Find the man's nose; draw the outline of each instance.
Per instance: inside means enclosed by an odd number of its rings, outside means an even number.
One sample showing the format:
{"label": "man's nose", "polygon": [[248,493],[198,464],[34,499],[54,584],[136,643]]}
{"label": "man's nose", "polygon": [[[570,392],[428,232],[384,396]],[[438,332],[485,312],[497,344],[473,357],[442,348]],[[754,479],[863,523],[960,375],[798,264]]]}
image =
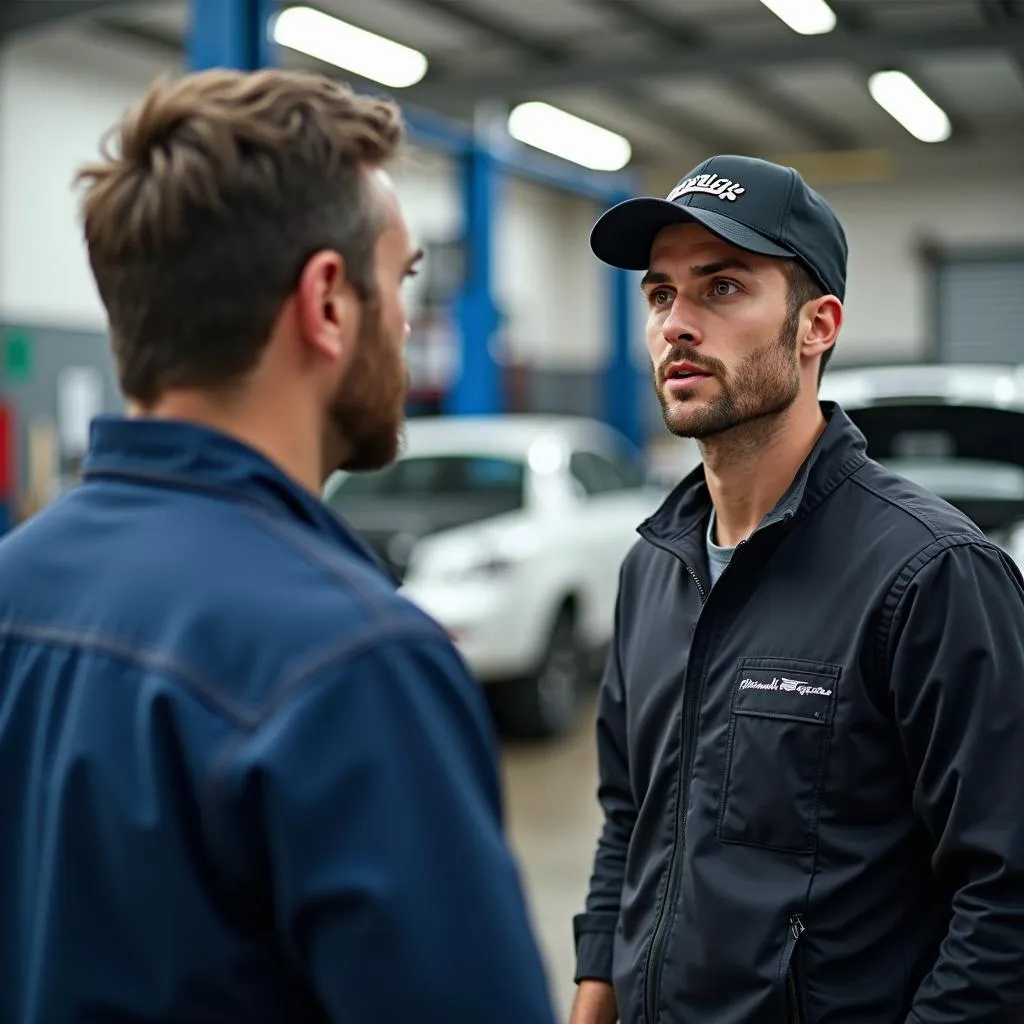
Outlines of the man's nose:
{"label": "man's nose", "polygon": [[693,313],[692,307],[681,297],[677,296],[662,327],[663,336],[668,343],[673,346],[682,343],[697,346],[702,342],[702,335]]}

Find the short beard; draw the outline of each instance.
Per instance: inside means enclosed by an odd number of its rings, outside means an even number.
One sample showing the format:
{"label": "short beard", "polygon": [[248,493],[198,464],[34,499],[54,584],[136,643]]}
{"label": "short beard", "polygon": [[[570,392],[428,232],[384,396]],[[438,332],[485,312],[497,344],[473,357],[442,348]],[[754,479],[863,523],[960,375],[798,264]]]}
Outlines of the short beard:
{"label": "short beard", "polygon": [[378,299],[372,296],[363,303],[360,331],[351,363],[328,411],[325,446],[327,476],[336,470],[369,471],[383,468],[395,460],[400,450],[409,375],[399,352],[384,334]]}
{"label": "short beard", "polygon": [[[689,351],[674,349],[655,374],[655,388],[667,429],[677,436],[704,441],[744,427],[756,434],[769,433],[779,417],[793,405],[800,392],[800,373],[795,356],[799,317],[798,311],[788,315],[775,339],[751,352],[731,376],[721,361],[692,357]],[[714,374],[721,388],[720,396],[708,403],[699,405],[696,399],[668,400],[664,393],[665,371],[670,363],[692,359],[694,363]]]}

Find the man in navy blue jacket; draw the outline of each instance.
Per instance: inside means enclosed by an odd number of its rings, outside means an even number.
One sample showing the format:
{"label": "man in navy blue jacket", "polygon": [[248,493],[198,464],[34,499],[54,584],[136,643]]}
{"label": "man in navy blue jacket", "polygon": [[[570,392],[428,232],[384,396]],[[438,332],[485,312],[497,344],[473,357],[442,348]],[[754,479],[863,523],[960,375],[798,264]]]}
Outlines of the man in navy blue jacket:
{"label": "man in navy blue jacket", "polygon": [[372,557],[317,499],[326,475],[337,468],[372,469],[395,457],[403,409],[406,320],[400,289],[418,259],[385,170],[404,134],[398,110],[322,78],[270,71],[247,75],[217,70],[154,87],[120,127],[116,151],[83,171],[85,236],[131,415],[96,421],[82,484],[0,543],[0,1019],[7,1024],[228,1021],[551,1024],[550,998],[513,858],[503,837],[496,753],[482,696],[441,629],[403,599]]}

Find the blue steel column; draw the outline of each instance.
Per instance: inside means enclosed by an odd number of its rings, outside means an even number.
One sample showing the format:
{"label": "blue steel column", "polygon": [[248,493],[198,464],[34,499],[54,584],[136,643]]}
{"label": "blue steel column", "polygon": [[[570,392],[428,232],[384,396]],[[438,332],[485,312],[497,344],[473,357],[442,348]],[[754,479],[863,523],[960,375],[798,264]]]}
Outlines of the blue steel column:
{"label": "blue steel column", "polygon": [[193,71],[219,67],[252,70],[275,64],[274,46],[269,33],[271,17],[277,5],[275,0],[190,0],[190,21],[187,51],[188,65]]}
{"label": "blue steel column", "polygon": [[459,349],[456,376],[445,400],[446,412],[459,415],[492,414],[504,410],[502,370],[493,350],[499,319],[492,292],[494,230],[494,212],[497,202],[497,171],[493,155],[482,145],[474,142],[462,158],[463,235],[465,247],[463,286],[455,302]]}
{"label": "blue steel column", "polygon": [[[629,271],[611,268],[607,272],[609,276],[609,301],[608,310],[610,334],[610,349],[604,377],[604,397],[605,419],[638,447],[642,447],[645,437],[640,411],[639,397],[641,380],[632,346],[633,322],[631,295],[633,279]],[[629,197],[621,196],[615,199],[612,205]]]}

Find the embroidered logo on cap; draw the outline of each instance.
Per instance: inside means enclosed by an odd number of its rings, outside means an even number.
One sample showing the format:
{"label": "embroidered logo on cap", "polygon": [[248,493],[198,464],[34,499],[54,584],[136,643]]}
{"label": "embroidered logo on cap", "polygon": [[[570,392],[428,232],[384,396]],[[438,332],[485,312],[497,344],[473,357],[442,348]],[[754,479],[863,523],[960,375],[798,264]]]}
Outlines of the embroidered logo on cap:
{"label": "embroidered logo on cap", "polygon": [[747,190],[740,185],[726,178],[721,178],[713,174],[704,174],[681,181],[667,196],[668,201],[674,201],[684,195],[692,193],[703,193],[716,196],[721,200],[734,201]]}

